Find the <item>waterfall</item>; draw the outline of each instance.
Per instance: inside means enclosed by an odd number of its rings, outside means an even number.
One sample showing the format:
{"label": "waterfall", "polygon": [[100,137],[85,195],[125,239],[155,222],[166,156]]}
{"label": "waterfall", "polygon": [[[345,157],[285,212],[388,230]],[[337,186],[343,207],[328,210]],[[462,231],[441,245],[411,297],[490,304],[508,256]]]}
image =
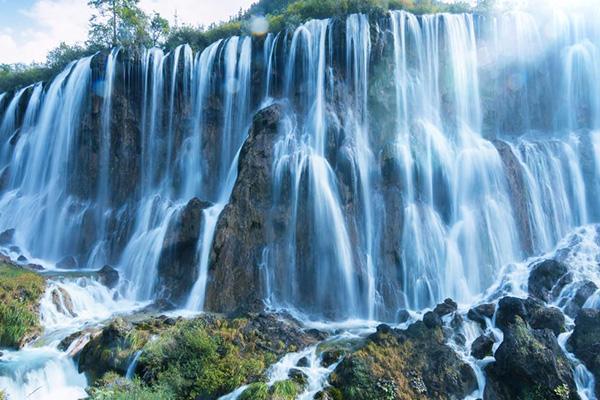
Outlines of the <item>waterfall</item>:
{"label": "waterfall", "polygon": [[[273,307],[291,308],[313,318],[392,320],[400,309],[424,309],[447,297],[469,304],[496,281],[501,267],[550,250],[574,228],[600,220],[600,209],[595,200],[600,192],[600,35],[590,16],[556,10],[545,17],[520,11],[494,16],[466,14],[417,15],[395,10],[377,21],[364,15],[309,21],[292,30],[253,37],[237,36],[215,42],[196,54],[186,44],[169,51],[153,48],[135,54],[121,48],[73,62],[52,81],[0,95],[0,230],[16,229],[12,252],[52,269],[65,256],[74,256],[79,268],[95,269],[111,263],[123,277],[116,295],[131,300],[156,300],[165,295],[161,266],[174,228],[193,198],[203,200],[192,261],[188,260],[185,300],[175,306],[203,310],[207,285],[211,284],[212,243],[236,183],[240,154],[256,111],[275,102],[284,109],[280,131],[275,134],[271,166],[272,203],[263,220],[268,234],[259,260],[265,300]],[[277,220],[285,214],[284,227]]]}

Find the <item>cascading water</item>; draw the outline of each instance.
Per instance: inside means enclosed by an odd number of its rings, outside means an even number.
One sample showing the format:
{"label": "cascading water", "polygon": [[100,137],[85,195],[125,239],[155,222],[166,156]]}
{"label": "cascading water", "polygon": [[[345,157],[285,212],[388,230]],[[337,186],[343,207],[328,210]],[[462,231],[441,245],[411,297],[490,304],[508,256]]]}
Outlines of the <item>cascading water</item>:
{"label": "cascading water", "polygon": [[[240,153],[255,111],[277,101],[285,111],[282,128],[274,138],[271,215],[263,221],[271,230],[259,264],[269,306],[292,309],[309,318],[385,320],[393,322],[400,309],[423,310],[448,296],[468,305],[504,278],[504,266],[547,252],[576,227],[600,221],[600,95],[600,35],[592,16],[556,11],[547,17],[518,12],[497,16],[437,14],[417,16],[400,10],[378,20],[355,14],[344,20],[312,20],[287,33],[269,34],[265,38],[235,37],[218,41],[194,56],[188,45],[166,53],[156,48],[134,55],[115,48],[108,56],[97,55],[72,63],[48,85],[38,84],[0,96],[0,231],[15,228],[15,237],[5,253],[23,256],[52,270],[64,256],[74,256],[80,268],[93,269],[112,263],[122,276],[115,293],[73,280],[52,282],[72,294],[79,309],[75,318],[46,305],[43,322],[51,334],[89,319],[110,317],[112,307],[123,310],[164,296],[162,268],[170,233],[195,197],[203,202],[186,293],[176,306],[203,311],[210,278],[212,244],[221,214],[229,202],[236,180]],[[276,227],[275,216],[285,212],[286,226]],[[108,307],[95,309],[92,298]]]}

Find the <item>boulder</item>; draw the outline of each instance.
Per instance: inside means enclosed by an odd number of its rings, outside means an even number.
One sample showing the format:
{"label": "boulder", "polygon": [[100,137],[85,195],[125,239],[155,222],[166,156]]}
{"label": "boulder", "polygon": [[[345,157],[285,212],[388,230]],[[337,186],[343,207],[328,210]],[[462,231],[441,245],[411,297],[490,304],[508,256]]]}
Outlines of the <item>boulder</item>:
{"label": "boulder", "polygon": [[97,273],[98,279],[101,284],[111,289],[115,288],[119,281],[119,272],[109,265],[106,265],[100,269]]}
{"label": "boulder", "polygon": [[565,318],[562,312],[558,308],[552,307],[542,307],[532,312],[529,319],[529,323],[533,329],[549,329],[557,336],[565,331]]}
{"label": "boulder", "polygon": [[528,313],[525,305],[525,301],[519,298],[511,297],[503,297],[498,303],[496,314],[496,326],[504,332],[511,325],[515,324],[518,318],[524,321],[528,321]]}
{"label": "boulder", "polygon": [[59,286],[57,286],[52,290],[51,295],[52,301],[57,310],[62,313],[68,316],[72,317],[76,317],[77,315],[74,310],[72,300],[69,294],[66,290]]}
{"label": "boulder", "polygon": [[258,310],[264,308],[262,273],[260,267],[263,250],[267,242],[268,232],[267,220],[272,208],[272,171],[275,142],[284,113],[283,106],[279,104],[274,104],[258,112],[254,117],[248,138],[243,146],[239,156],[238,176],[229,203],[224,209],[218,221],[209,264],[209,276],[206,292],[205,309],[217,312],[229,312],[249,310]]}
{"label": "boulder", "polygon": [[473,370],[446,344],[441,328],[427,328],[423,321],[418,321],[404,330],[392,330],[386,333],[379,331],[369,337],[363,346],[353,352],[342,360],[330,377],[330,384],[341,394],[343,399],[350,400],[377,399],[451,399],[464,398],[475,390],[478,384]]}
{"label": "boulder", "polygon": [[442,325],[442,321],[440,317],[437,313],[431,311],[424,314],[423,319],[424,325],[431,329],[441,327]]}
{"label": "boulder", "polygon": [[79,372],[85,372],[93,382],[103,376],[106,372],[113,371],[121,375],[125,375],[132,355],[138,350],[138,346],[133,340],[133,335],[130,335],[133,329],[133,325],[120,318],[113,321],[98,334],[87,343],[80,352],[78,367]]}
{"label": "boulder", "polygon": [[66,256],[56,263],[56,268],[61,269],[75,269],[79,266],[76,260],[73,256]]}
{"label": "boulder", "polygon": [[496,361],[488,365],[485,369],[487,383],[484,392],[484,400],[540,399],[559,400],[570,399],[574,400],[579,399],[574,381],[572,366],[563,353],[553,333],[548,329],[540,330],[530,329],[520,314],[514,314],[509,324],[503,329],[504,339],[494,355]]}
{"label": "boulder", "polygon": [[600,362],[600,310],[590,309],[582,309],[575,320],[575,327],[572,334],[567,343],[567,348],[581,360],[594,376],[596,380],[596,386],[595,390],[597,398],[600,398]]}
{"label": "boulder", "polygon": [[0,233],[0,245],[8,245],[12,243],[14,239],[15,229],[8,229]]}
{"label": "boulder", "polygon": [[563,263],[552,259],[548,259],[537,263],[532,266],[528,280],[528,289],[530,295],[546,302],[550,302],[554,297],[553,292],[559,292],[569,281],[565,279],[560,279],[568,275],[568,267]]}
{"label": "boulder", "polygon": [[402,309],[398,311],[396,317],[396,322],[400,324],[403,323],[407,322],[411,318],[410,314],[407,310],[403,309]]}
{"label": "boulder", "polygon": [[435,313],[441,317],[452,313],[456,311],[457,309],[457,303],[453,301],[454,300],[448,298],[444,300],[444,302],[437,305],[436,306],[433,311]]}
{"label": "boulder", "polygon": [[174,214],[167,228],[162,246],[161,254],[158,263],[158,285],[161,297],[175,304],[180,305],[186,301],[190,291],[197,279],[198,271],[197,248],[203,222],[203,211],[213,204],[193,198],[178,212]]}
{"label": "boulder", "polygon": [[481,335],[472,343],[471,348],[471,354],[474,358],[478,359],[482,359],[488,356],[493,355],[492,349],[494,344],[494,340],[490,336],[486,335]]}
{"label": "boulder", "polygon": [[466,317],[475,322],[478,322],[482,328],[482,329],[486,329],[486,319],[492,319],[496,309],[496,305],[492,303],[485,304],[481,304],[474,307],[469,310]]}
{"label": "boulder", "polygon": [[565,314],[572,318],[576,318],[578,313],[584,305],[588,298],[594,294],[598,289],[597,285],[591,281],[587,280],[580,283],[572,299],[569,300],[564,308]]}

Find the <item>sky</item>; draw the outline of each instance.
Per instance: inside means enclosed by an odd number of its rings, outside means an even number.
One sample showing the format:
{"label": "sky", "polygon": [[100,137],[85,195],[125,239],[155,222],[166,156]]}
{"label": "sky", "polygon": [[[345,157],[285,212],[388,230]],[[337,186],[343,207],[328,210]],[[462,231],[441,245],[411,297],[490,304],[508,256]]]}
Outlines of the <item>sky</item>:
{"label": "sky", "polygon": [[[87,0],[0,0],[0,63],[25,63],[45,61],[47,53],[62,42],[72,44],[85,41],[91,10],[87,5]],[[140,0],[140,7],[148,13],[156,11],[173,23],[175,14],[180,24],[205,25],[227,19],[241,8],[246,9],[257,0]]]}

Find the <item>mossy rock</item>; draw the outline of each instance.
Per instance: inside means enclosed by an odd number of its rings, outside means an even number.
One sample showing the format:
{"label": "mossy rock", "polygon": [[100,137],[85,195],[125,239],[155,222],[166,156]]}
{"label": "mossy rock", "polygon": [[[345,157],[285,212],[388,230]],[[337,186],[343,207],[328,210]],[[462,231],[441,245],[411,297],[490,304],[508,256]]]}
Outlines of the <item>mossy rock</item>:
{"label": "mossy rock", "polygon": [[113,372],[109,372],[99,380],[88,390],[91,400],[128,400],[132,399],[139,400],[174,400],[177,398],[165,387],[156,386],[154,387],[149,387],[142,382],[138,377],[131,380],[124,378],[118,374]]}
{"label": "mossy rock", "polygon": [[41,328],[39,317],[39,304],[45,290],[45,280],[40,275],[22,268],[0,262],[0,347],[19,348],[40,334]]}
{"label": "mossy rock", "polygon": [[396,330],[381,330],[369,337],[365,345],[345,358],[338,366],[330,378],[330,382],[338,390],[330,393],[337,398],[341,394],[343,399],[350,400],[421,399],[442,399],[463,398],[474,391],[477,386],[476,377],[469,365],[462,361],[454,351],[444,343],[443,333],[440,328],[428,328],[420,320],[404,331]]}
{"label": "mossy rock", "polygon": [[301,390],[297,384],[291,380],[277,381],[270,388],[266,383],[258,382],[250,385],[239,397],[240,400],[294,400],[301,392]]}
{"label": "mossy rock", "polygon": [[[173,324],[155,324],[157,319],[130,324],[118,319],[104,329],[102,334],[90,342],[88,352],[83,351],[80,360],[80,368],[84,359],[86,368],[94,369],[94,379],[111,371],[123,376],[136,350],[142,350],[135,372],[141,380],[141,385],[152,392],[154,388],[162,394],[167,393],[177,399],[216,399],[246,384],[251,384],[252,399],[260,399],[264,391],[260,383],[266,379],[267,368],[288,352],[314,344],[323,338],[303,331],[297,324],[272,315],[254,314],[232,319],[210,314],[205,314],[192,320],[179,319]],[[303,389],[295,382],[289,380],[274,385],[267,390],[268,400],[286,400],[294,397]],[[100,384],[95,385],[96,391],[109,390]],[[102,370],[98,370],[98,365],[103,365]]]}

